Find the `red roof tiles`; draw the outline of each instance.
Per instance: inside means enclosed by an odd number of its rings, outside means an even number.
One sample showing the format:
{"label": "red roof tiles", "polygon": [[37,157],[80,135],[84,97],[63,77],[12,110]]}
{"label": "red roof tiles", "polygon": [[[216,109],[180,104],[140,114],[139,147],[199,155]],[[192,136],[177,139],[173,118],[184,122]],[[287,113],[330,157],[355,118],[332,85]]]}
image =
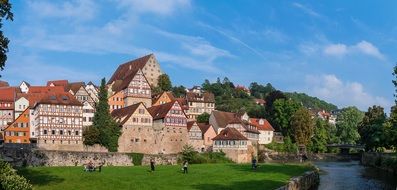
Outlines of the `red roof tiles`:
{"label": "red roof tiles", "polygon": [[139,103],[119,109],[113,110],[111,114],[114,119],[120,124],[122,125],[126,123],[128,120],[133,114],[139,106],[139,105],[143,103]]}
{"label": "red roof tiles", "polygon": [[215,137],[211,140],[249,140],[241,134],[237,129],[229,127],[228,127],[223,130]]}
{"label": "red roof tiles", "polygon": [[271,125],[266,119],[263,119],[262,118],[263,124],[260,124],[260,120],[262,119],[255,118],[250,118],[250,124],[257,127],[258,130],[267,131],[275,131],[273,127]]}
{"label": "red roof tiles", "polygon": [[40,100],[37,101],[36,105],[39,104],[49,104],[64,105],[68,105],[83,106],[83,104],[78,101],[74,96],[69,93],[65,92],[58,92],[52,93],[54,92],[48,92],[50,93],[43,94],[43,95]]}
{"label": "red roof tiles", "polygon": [[117,80],[124,80],[125,78],[133,73],[136,73],[138,69],[143,69],[143,68],[153,54],[149,54],[149,55],[144,56],[134,60],[130,61],[119,66],[108,82],[108,84],[112,84],[111,83]]}
{"label": "red roof tiles", "polygon": [[0,101],[10,102],[14,102],[16,97],[16,88],[14,87],[3,87],[5,88],[0,88]]}

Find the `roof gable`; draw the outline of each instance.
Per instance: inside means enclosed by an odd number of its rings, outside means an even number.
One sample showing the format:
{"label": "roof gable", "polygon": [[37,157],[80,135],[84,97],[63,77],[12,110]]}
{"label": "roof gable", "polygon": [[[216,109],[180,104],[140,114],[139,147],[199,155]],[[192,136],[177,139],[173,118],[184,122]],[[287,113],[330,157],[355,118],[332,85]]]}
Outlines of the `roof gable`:
{"label": "roof gable", "polygon": [[217,136],[212,139],[214,140],[249,140],[241,134],[237,129],[228,127],[226,128],[220,132]]}
{"label": "roof gable", "polygon": [[131,61],[125,63],[120,65],[119,66],[112,76],[108,82],[108,84],[110,84],[114,82],[114,81],[126,79],[125,78],[135,72],[139,69],[143,69],[143,68],[151,57],[153,56],[153,54],[149,54],[149,55],[144,56]]}
{"label": "roof gable", "polygon": [[119,109],[113,110],[111,114],[114,119],[121,125],[124,125],[129,119],[136,111],[137,109],[142,107],[146,109],[148,112],[148,110],[144,105],[142,102],[140,103],[139,103],[129,106]]}

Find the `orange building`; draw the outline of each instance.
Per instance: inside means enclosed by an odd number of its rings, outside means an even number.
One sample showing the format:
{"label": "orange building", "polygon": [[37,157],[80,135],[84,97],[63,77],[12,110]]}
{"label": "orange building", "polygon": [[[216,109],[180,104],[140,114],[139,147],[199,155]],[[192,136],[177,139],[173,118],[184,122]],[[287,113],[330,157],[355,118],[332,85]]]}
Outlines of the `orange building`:
{"label": "orange building", "polygon": [[15,121],[4,130],[4,142],[7,143],[30,143],[30,139],[29,112],[29,108],[28,108],[23,111],[21,115],[19,115]]}
{"label": "orange building", "polygon": [[124,106],[124,102],[123,98],[124,96],[123,91],[119,91],[108,98],[109,109],[110,113],[114,110],[117,109],[123,108]]}
{"label": "orange building", "polygon": [[153,101],[152,106],[157,106],[163,104],[168,103],[174,100],[175,100],[175,98],[171,92],[163,92],[159,94],[154,97]]}

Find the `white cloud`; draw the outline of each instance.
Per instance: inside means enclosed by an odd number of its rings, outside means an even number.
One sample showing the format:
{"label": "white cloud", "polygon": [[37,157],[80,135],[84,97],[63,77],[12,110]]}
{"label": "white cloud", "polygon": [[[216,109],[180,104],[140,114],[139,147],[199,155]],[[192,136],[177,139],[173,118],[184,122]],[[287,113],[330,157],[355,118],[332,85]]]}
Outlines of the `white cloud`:
{"label": "white cloud", "polygon": [[306,89],[310,94],[318,97],[327,101],[334,103],[340,107],[352,106],[356,106],[362,110],[367,110],[367,108],[373,105],[378,105],[382,106],[387,110],[389,109],[393,102],[384,97],[373,95],[366,91],[361,83],[355,82],[349,82],[343,81],[334,75],[330,74],[330,75],[306,75]]}
{"label": "white cloud", "polygon": [[129,11],[131,11],[137,13],[152,13],[162,15],[169,15],[173,13],[178,10],[188,9],[191,5],[191,4],[190,0],[117,0],[118,6],[130,9]]}
{"label": "white cloud", "polygon": [[282,43],[286,41],[287,41],[288,37],[282,32],[276,29],[265,29],[267,30],[263,31],[263,34],[267,39]]}
{"label": "white cloud", "polygon": [[382,54],[380,52],[377,47],[376,47],[372,44],[366,41],[362,41],[358,43],[353,47],[357,48],[357,50],[365,54],[375,57],[379,59],[384,59],[385,56]]}
{"label": "white cloud", "polygon": [[326,46],[324,50],[324,52],[326,55],[337,56],[342,56],[346,54],[348,52],[347,47],[346,45],[342,44],[333,44]]}
{"label": "white cloud", "polygon": [[293,6],[301,10],[307,14],[315,17],[321,17],[321,15],[315,11],[310,8],[299,3],[293,2],[295,3],[292,3]]}
{"label": "white cloud", "polygon": [[340,44],[330,44],[325,46],[323,50],[323,54],[330,56],[335,56],[339,57],[344,56],[348,54],[363,54],[374,57],[378,59],[383,60],[385,59],[385,56],[380,52],[378,48],[371,43],[364,40],[362,41],[357,43],[357,44],[349,46],[348,45],[339,43]]}
{"label": "white cloud", "polygon": [[58,4],[53,1],[28,1],[28,5],[35,15],[42,17],[53,18],[68,18],[81,21],[84,20],[90,20],[95,16],[96,12],[96,4],[91,0],[82,0],[84,1],[76,0],[70,1],[57,1],[59,2],[63,2]]}

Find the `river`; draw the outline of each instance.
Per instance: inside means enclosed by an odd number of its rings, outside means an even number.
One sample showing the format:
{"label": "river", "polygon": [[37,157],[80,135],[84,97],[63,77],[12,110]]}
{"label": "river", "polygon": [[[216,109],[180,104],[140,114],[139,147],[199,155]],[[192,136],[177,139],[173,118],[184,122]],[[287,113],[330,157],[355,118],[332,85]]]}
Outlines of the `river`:
{"label": "river", "polygon": [[320,179],[320,184],[317,190],[367,190],[386,189],[397,190],[397,176],[394,176],[389,173],[373,168],[369,168],[361,166],[358,161],[354,161],[350,162],[316,162],[315,165],[320,168],[321,172]]}

